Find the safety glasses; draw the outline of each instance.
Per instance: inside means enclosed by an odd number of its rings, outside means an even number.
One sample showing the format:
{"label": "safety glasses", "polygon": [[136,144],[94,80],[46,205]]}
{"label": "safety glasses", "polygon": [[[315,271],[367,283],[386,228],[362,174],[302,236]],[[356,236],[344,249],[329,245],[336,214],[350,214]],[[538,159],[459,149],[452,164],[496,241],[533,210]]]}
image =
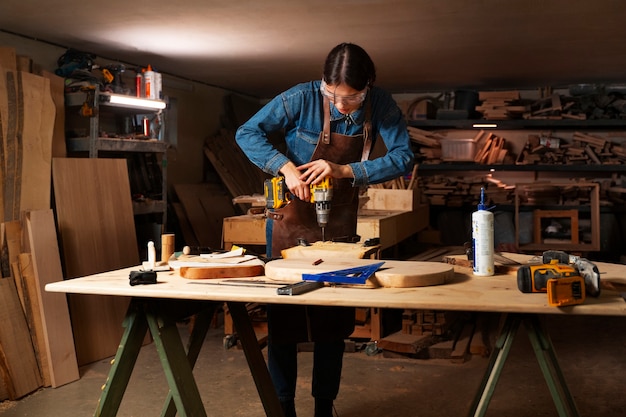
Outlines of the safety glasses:
{"label": "safety glasses", "polygon": [[332,102],[335,104],[340,103],[347,105],[357,105],[362,103],[365,99],[368,91],[368,86],[363,91],[356,94],[350,95],[336,95],[334,92],[328,91],[328,86],[323,79],[320,86],[320,92]]}

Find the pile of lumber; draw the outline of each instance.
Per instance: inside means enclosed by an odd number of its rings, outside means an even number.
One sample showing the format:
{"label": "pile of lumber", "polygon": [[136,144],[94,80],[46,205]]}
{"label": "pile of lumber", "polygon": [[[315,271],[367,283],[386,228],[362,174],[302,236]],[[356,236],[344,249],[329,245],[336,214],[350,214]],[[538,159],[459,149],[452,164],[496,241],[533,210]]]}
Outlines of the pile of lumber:
{"label": "pile of lumber", "polygon": [[63,279],[54,217],[51,208],[51,170],[52,156],[65,154],[63,79],[38,69],[27,56],[18,56],[13,48],[0,47],[0,194],[0,331],[0,400],[21,398],[43,386],[59,386],[79,378],[77,362],[67,302],[64,294],[45,293],[44,287],[46,283]]}
{"label": "pile of lumber", "polygon": [[560,120],[564,119],[585,120],[587,119],[587,115],[581,109],[576,107],[577,102],[573,100],[569,100],[557,93],[553,93],[546,97],[538,100],[528,107],[528,110],[523,113],[523,118],[531,120]]}
{"label": "pile of lumber", "polygon": [[516,164],[559,164],[574,165],[578,164],[587,165],[613,165],[626,163],[626,148],[623,144],[613,142],[607,138],[597,134],[591,134],[580,132],[575,132],[569,141],[559,137],[554,137],[549,134],[541,135],[529,135],[526,145],[518,157]]}
{"label": "pile of lumber", "polygon": [[382,349],[384,357],[405,357],[417,359],[447,359],[454,363],[462,363],[470,359],[475,354],[484,357],[488,356],[493,344],[490,335],[493,329],[490,316],[475,313],[409,309],[403,311],[402,330],[385,337],[378,342],[378,347]]}
{"label": "pile of lumber", "polygon": [[475,110],[481,114],[484,119],[493,120],[525,119],[530,120],[560,120],[564,119],[587,120],[587,115],[579,100],[552,92],[551,88],[541,89],[541,98],[536,100],[522,99],[519,91],[483,91],[479,92],[479,100],[481,104],[475,107]]}
{"label": "pile of lumber", "polygon": [[498,136],[491,132],[487,134],[481,130],[477,135],[475,139],[479,144],[482,140],[482,146],[474,157],[474,162],[482,164],[486,164],[490,165],[495,164],[503,164],[512,158],[508,158],[508,151],[505,147],[506,138]]}
{"label": "pile of lumber", "polygon": [[468,205],[476,205],[480,196],[480,192],[481,188],[485,188],[485,199],[491,204],[514,204],[515,195],[515,186],[503,182],[494,178],[490,175],[470,176],[435,175],[431,176],[423,176],[419,178],[419,187],[421,191],[421,195],[425,197],[431,205],[439,205],[451,207],[462,207]]}

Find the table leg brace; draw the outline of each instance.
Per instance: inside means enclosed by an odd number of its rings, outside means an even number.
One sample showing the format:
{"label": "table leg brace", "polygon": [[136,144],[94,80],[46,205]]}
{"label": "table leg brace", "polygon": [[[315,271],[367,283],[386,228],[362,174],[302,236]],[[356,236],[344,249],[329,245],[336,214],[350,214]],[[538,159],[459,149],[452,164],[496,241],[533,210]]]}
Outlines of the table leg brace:
{"label": "table leg brace", "polygon": [[546,330],[541,325],[537,315],[515,314],[507,314],[490,358],[488,366],[476,396],[470,409],[469,416],[478,417],[484,417],[512,345],[515,336],[522,321],[524,322],[530,341],[560,417],[578,417],[579,414],[572,396],[569,391],[560,367],[552,344]]}

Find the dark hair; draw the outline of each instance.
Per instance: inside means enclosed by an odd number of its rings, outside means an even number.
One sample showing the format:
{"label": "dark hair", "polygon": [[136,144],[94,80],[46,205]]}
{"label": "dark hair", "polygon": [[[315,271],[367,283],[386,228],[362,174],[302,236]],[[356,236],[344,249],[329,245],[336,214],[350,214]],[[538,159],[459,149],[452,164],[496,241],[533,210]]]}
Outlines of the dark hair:
{"label": "dark hair", "polygon": [[323,76],[325,82],[330,85],[336,85],[344,83],[356,90],[362,90],[374,83],[376,76],[375,65],[365,50],[357,45],[349,43],[341,43],[333,48],[328,55],[325,62]]}

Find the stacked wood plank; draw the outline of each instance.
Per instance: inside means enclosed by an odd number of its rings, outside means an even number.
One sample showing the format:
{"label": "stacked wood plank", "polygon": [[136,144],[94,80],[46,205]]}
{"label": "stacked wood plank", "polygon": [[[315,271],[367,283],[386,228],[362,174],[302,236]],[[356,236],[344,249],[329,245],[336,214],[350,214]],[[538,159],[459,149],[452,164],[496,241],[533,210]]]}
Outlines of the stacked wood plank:
{"label": "stacked wood plank", "polygon": [[476,106],[475,110],[481,113],[484,119],[491,120],[504,120],[514,118],[519,118],[520,115],[526,111],[526,107],[522,105],[516,104],[520,99],[520,95],[519,91],[481,91],[479,94],[479,100],[482,105]]}
{"label": "stacked wood plank", "polygon": [[419,145],[419,151],[422,157],[423,158],[430,161],[434,161],[441,160],[442,156],[440,139],[445,139],[445,135],[440,133],[423,130],[409,125],[407,128],[411,142]]}
{"label": "stacked wood plank", "polygon": [[559,164],[574,165],[578,164],[591,165],[613,165],[626,163],[626,150],[623,144],[613,142],[607,138],[599,135],[580,132],[575,132],[569,140],[549,135],[529,135],[526,145],[518,157],[516,164]]}
{"label": "stacked wood plank", "polygon": [[51,154],[64,154],[63,110],[63,80],[49,73],[38,75],[30,72],[36,67],[27,56],[18,56],[13,48],[0,47],[0,180],[0,220],[1,224],[0,241],[0,320],[3,324],[0,328],[0,399],[17,399],[43,386],[59,386],[79,378],[67,303],[64,295],[54,295],[44,292],[46,282],[63,279],[54,220],[50,207],[51,193]]}

